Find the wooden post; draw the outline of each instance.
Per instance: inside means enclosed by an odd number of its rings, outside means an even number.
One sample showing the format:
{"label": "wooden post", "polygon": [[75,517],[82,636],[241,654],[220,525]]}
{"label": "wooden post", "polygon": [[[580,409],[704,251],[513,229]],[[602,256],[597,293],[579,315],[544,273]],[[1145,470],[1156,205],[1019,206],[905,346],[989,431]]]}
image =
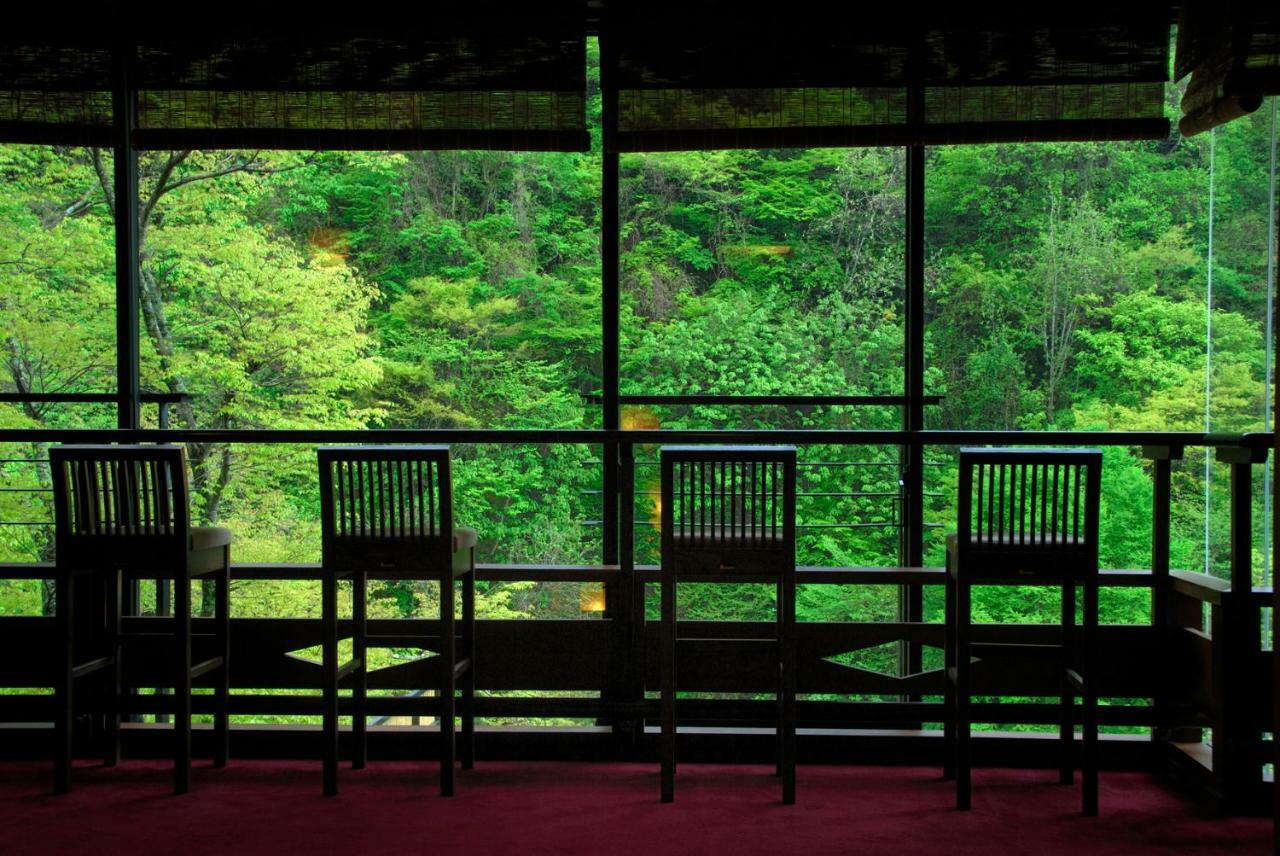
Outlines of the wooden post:
{"label": "wooden post", "polygon": [[367,614],[368,572],[362,569],[352,574],[352,659],[359,662],[352,675],[352,727],[351,731],[352,769],[363,769],[367,763],[367,700],[368,678]]}
{"label": "wooden post", "polygon": [[338,789],[337,780],[338,754],[338,713],[339,709],[338,688],[338,673],[340,666],[338,662],[337,595],[337,579],[332,569],[327,568],[323,571],[322,588],[322,609],[323,717],[322,735],[323,793],[327,796],[336,795]]}
{"label": "wooden post", "polygon": [[218,654],[222,659],[222,665],[218,671],[215,689],[214,767],[225,767],[229,758],[230,726],[230,665],[231,657],[230,634],[231,623],[230,612],[230,572],[231,548],[228,544],[223,550],[222,565],[217,576],[216,603],[216,636],[218,647]]}
{"label": "wooden post", "polygon": [[476,672],[475,565],[475,547],[471,547],[468,552],[469,571],[464,577],[462,595],[462,656],[468,662],[462,680],[462,728],[461,767],[465,770],[473,769],[475,758],[475,722]]}
{"label": "wooden post", "polygon": [[[779,737],[783,759],[783,776],[782,801],[786,806],[796,803],[796,783],[795,766],[797,758],[797,689],[798,649],[796,635],[796,582],[794,552],[793,548],[781,585],[783,596],[777,607],[780,611],[780,634],[782,687],[781,698],[781,733]],[[796,482],[795,461],[793,456],[785,465],[784,484],[788,486],[784,493],[783,524],[786,543],[795,545],[796,503],[794,486]]]}
{"label": "wooden post", "polygon": [[185,569],[180,569],[181,573],[175,581],[175,617],[174,624],[176,637],[172,644],[175,674],[175,712],[173,735],[175,743],[174,764],[174,794],[186,794],[190,786],[192,696],[191,582],[185,573]]}
{"label": "wooden post", "polygon": [[[1272,444],[1275,448],[1272,463],[1272,519],[1263,523],[1271,526],[1272,562],[1273,575],[1272,586],[1272,697],[1273,771],[1280,771],[1280,646],[1275,645],[1277,620],[1280,616],[1280,585],[1275,584],[1274,573],[1280,566],[1280,438],[1273,429]],[[1273,784],[1273,851],[1280,855],[1280,784]],[[1272,227],[1276,233],[1272,244],[1273,250],[1280,249],[1280,218],[1275,218]],[[1280,410],[1280,385],[1275,386],[1274,410]],[[1280,330],[1273,324],[1273,356],[1276,352],[1274,338],[1280,338]],[[1272,194],[1274,200],[1276,192],[1273,181]],[[1276,121],[1273,117],[1273,133],[1277,130],[1274,126]],[[1280,261],[1273,256],[1272,263]]]}
{"label": "wooden post", "polygon": [[[610,85],[610,67],[611,47],[607,34],[600,34],[602,103],[601,216],[602,354],[601,358],[602,426],[606,431],[616,431],[620,426],[619,375],[620,324],[619,157],[614,145],[617,116],[617,93]],[[618,472],[617,468],[618,450],[616,443],[605,443],[603,463],[604,485],[603,503],[604,537],[604,562],[609,565],[618,563]]]}
{"label": "wooden post", "polygon": [[1252,466],[1266,458],[1266,448],[1233,446],[1218,448],[1216,459],[1230,464],[1230,555],[1231,591],[1211,614],[1211,632],[1214,642],[1214,697],[1219,702],[1214,724],[1213,766],[1228,810],[1241,810],[1261,786],[1261,761],[1256,754],[1261,738],[1261,729],[1250,708],[1251,666],[1261,649],[1261,615],[1252,603]]}
{"label": "wooden post", "polygon": [[[674,801],[674,780],[676,764],[675,746],[676,742],[676,654],[678,634],[677,627],[676,574],[671,562],[663,561],[661,571],[661,731],[660,750],[661,802],[668,803]],[[668,465],[661,466],[662,496],[672,495],[672,475]],[[665,530],[660,533],[664,556],[670,556],[669,543],[673,534]]]}
{"label": "wooden post", "polygon": [[140,426],[139,339],[138,321],[139,297],[138,194],[138,163],[132,140],[134,116],[129,77],[129,61],[133,45],[124,40],[116,47],[113,95],[113,127],[114,133],[113,172],[115,207],[115,223],[117,414],[118,427],[123,430],[136,429]]}
{"label": "wooden post", "polygon": [[[1183,448],[1175,446],[1143,446],[1143,457],[1153,461],[1153,511],[1151,561],[1151,624],[1157,640],[1156,651],[1172,651],[1173,634],[1177,631],[1170,606],[1171,592],[1169,579],[1170,561],[1171,489],[1171,463],[1182,458]],[[1157,722],[1153,736],[1155,740],[1166,743],[1172,739],[1171,702],[1173,671],[1177,666],[1168,655],[1159,659],[1159,678],[1153,705]]]}
{"label": "wooden post", "polygon": [[120,707],[123,675],[122,668],[121,619],[122,599],[124,590],[123,577],[119,570],[114,570],[102,580],[106,596],[105,621],[106,625],[105,642],[105,652],[110,661],[107,669],[104,699],[106,706],[104,729],[104,766],[111,767],[116,766],[120,759]]}
{"label": "wooden post", "polygon": [[[610,84],[610,44],[603,26],[600,34],[602,107],[601,210],[602,355],[601,365],[602,427],[609,432],[620,429],[619,363],[620,335],[619,157],[614,146],[617,114],[617,92]],[[606,442],[602,448],[602,556],[604,565],[632,565],[634,534],[628,511],[634,495],[630,446],[623,450],[618,442]],[[610,623],[610,672],[601,696],[606,700],[630,701],[629,683],[632,670],[632,574],[626,572],[604,585],[605,617]],[[633,743],[642,728],[627,718],[607,717],[620,748]]]}
{"label": "wooden post", "polygon": [[64,794],[69,792],[71,785],[71,772],[74,742],[74,675],[75,653],[74,576],[69,570],[58,569],[56,596],[56,623],[61,643],[61,652],[55,692],[55,755],[53,789],[54,794]]}
{"label": "wooden post", "polygon": [[[115,262],[116,361],[117,426],[121,431],[140,428],[139,328],[138,164],[132,141],[134,114],[128,67],[134,45],[122,37],[117,44],[114,57],[112,102],[113,118],[113,162]],[[138,615],[140,600],[140,582],[134,581],[123,591],[122,611],[128,615]],[[111,732],[111,725],[107,722],[106,731]]]}
{"label": "wooden post", "polygon": [[[441,796],[453,796],[455,789],[455,766],[457,759],[456,725],[457,657],[457,631],[455,619],[455,579],[450,569],[441,575],[440,596],[440,628],[442,680],[439,690],[440,696],[440,739],[441,743],[440,790]],[[443,536],[448,539],[447,533]]]}
{"label": "wooden post", "polygon": [[[924,428],[924,280],[925,146],[913,145],[906,148],[905,269],[904,390],[903,429],[913,433],[903,452],[902,484],[902,541],[899,563],[910,568],[923,565],[923,446],[919,434]],[[899,621],[918,622],[923,620],[923,593],[921,587],[906,585],[899,587]],[[899,645],[899,675],[914,674],[922,669],[922,645],[911,642]],[[909,88],[908,107],[908,122],[922,122],[924,109],[923,87],[916,85]],[[919,696],[905,696],[903,701],[919,701]]]}

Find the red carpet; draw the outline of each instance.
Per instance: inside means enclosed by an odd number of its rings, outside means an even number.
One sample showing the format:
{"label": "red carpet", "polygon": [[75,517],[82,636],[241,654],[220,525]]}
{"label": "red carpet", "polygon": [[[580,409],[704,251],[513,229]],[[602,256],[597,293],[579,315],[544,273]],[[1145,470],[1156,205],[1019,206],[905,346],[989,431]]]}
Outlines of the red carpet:
{"label": "red carpet", "polygon": [[1053,771],[980,770],[975,773],[974,810],[964,814],[952,810],[954,788],[932,769],[853,767],[801,767],[797,806],[781,806],[777,781],[762,767],[684,765],[677,780],[677,803],[660,805],[656,764],[486,762],[459,776],[458,795],[450,800],[436,795],[437,769],[432,764],[376,763],[363,771],[342,770],[343,793],[334,799],[321,797],[319,763],[239,761],[223,771],[200,765],[194,772],[191,795],[169,796],[169,767],[161,762],[130,761],[113,770],[90,766],[77,767],[74,793],[60,798],[48,795],[48,764],[0,764],[0,853],[105,853],[289,853],[547,854],[780,856],[840,853],[1055,854],[1269,854],[1271,822],[1254,818],[1214,819],[1197,815],[1190,803],[1164,788],[1153,775],[1106,772],[1102,779],[1102,816],[1093,820],[1078,815],[1079,789],[1055,785]]}

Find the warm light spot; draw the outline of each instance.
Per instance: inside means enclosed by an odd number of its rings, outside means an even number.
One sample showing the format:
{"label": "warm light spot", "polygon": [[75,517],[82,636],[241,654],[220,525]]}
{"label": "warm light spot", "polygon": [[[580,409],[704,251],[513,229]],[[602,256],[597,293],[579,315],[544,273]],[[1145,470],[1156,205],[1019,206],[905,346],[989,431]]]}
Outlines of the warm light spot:
{"label": "warm light spot", "polygon": [[727,245],[720,248],[723,253],[742,255],[773,255],[777,256],[788,255],[793,252],[793,247],[789,245],[776,245],[753,244],[749,245]]}
{"label": "warm light spot", "polygon": [[580,610],[585,613],[602,612],[606,610],[606,597],[603,583],[597,582],[589,582],[582,585],[579,592]]}
{"label": "warm light spot", "polygon": [[641,406],[622,407],[621,423],[623,430],[648,430],[657,429],[661,426],[658,416],[651,408]]}
{"label": "warm light spot", "polygon": [[654,492],[649,495],[651,506],[650,521],[661,530],[662,508],[662,502],[661,495],[659,491],[660,485],[656,482],[651,488]]}
{"label": "warm light spot", "polygon": [[308,234],[308,244],[311,250],[313,260],[318,264],[326,266],[345,264],[349,251],[349,241],[346,231],[335,227],[324,226],[311,229]]}

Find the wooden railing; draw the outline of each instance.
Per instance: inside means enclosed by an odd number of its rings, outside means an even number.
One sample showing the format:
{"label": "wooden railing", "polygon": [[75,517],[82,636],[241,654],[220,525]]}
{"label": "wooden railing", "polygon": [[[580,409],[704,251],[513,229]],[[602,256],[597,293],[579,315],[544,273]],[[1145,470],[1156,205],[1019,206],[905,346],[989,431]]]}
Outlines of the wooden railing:
{"label": "wooden railing", "polygon": [[[1100,627],[1099,692],[1105,698],[1143,701],[1102,705],[1102,724],[1153,728],[1155,741],[1111,740],[1111,763],[1148,763],[1165,756],[1229,807],[1246,808],[1263,803],[1264,733],[1270,720],[1270,676],[1259,628],[1270,594],[1250,586],[1251,473],[1265,461],[1271,435],[1068,433],[787,431],[747,432],[596,431],[103,431],[45,431],[40,441],[324,443],[344,442],[587,443],[618,448],[617,497],[633,495],[633,446],[669,442],[706,442],[952,446],[956,444],[1138,446],[1152,463],[1153,528],[1152,569],[1103,571],[1102,586],[1150,588],[1153,602],[1150,623]],[[618,561],[586,566],[481,565],[481,581],[594,582],[604,584],[608,608],[602,620],[544,619],[480,620],[477,639],[478,716],[581,720],[593,723],[573,752],[595,756],[646,757],[653,748],[645,727],[657,715],[657,624],[644,618],[645,588],[659,581],[656,567],[635,564],[630,502],[614,501]],[[867,758],[940,763],[941,739],[923,726],[944,721],[940,671],[921,667],[889,675],[838,664],[832,656],[898,642],[917,652],[942,646],[944,627],[916,616],[890,622],[802,622],[798,625],[800,726],[818,731],[801,738],[802,760]],[[682,627],[681,690],[691,694],[740,695],[736,698],[681,698],[680,722],[719,730],[720,739],[754,747],[748,728],[769,724],[773,678],[763,661],[749,655],[750,640],[771,630],[761,622],[687,622]],[[292,654],[320,643],[319,618],[234,618],[232,624],[232,715],[319,715],[319,676],[318,666]],[[1169,569],[1170,476],[1172,463],[1189,447],[1211,447],[1232,473],[1232,580]],[[1009,697],[1051,699],[1058,691],[1057,677],[1013,656],[987,656],[974,672],[975,692],[1007,697],[975,704],[975,721],[998,724],[1057,722],[1057,702],[1009,701]],[[0,618],[0,650],[24,653],[6,658],[5,685],[39,688],[45,659],[54,655],[52,619],[39,617]],[[941,567],[801,568],[798,583],[831,586],[895,585],[915,594],[945,581]],[[165,684],[162,636],[139,637],[127,652],[126,684],[138,688]],[[979,625],[976,642],[1055,642],[1060,632],[1055,625]],[[232,570],[235,580],[318,580],[319,565],[239,565]],[[48,695],[0,695],[0,720],[38,722],[47,718]],[[243,725],[236,733],[238,751],[311,751],[276,732]],[[425,684],[418,665],[407,662],[369,674],[370,689],[414,691]],[[368,714],[432,715],[436,699],[371,696]],[[413,639],[433,634],[433,620],[370,619],[370,632]],[[1034,762],[1036,741],[1018,741],[1017,757],[991,737],[985,758],[1015,763]],[[373,741],[374,752],[420,754],[422,747],[392,728]],[[524,731],[489,744],[489,751],[528,754],[537,739]],[[0,565],[2,579],[42,579],[48,565]],[[20,735],[40,734],[10,727],[0,739],[0,755],[30,748]],[[134,695],[126,713],[166,710],[164,696]],[[167,618],[127,618],[125,630],[146,630]],[[0,442],[35,440],[30,431],[0,431]],[[211,697],[196,696],[196,711],[210,709]],[[708,746],[713,737],[701,732],[688,739]],[[895,729],[893,736],[864,729]]]}

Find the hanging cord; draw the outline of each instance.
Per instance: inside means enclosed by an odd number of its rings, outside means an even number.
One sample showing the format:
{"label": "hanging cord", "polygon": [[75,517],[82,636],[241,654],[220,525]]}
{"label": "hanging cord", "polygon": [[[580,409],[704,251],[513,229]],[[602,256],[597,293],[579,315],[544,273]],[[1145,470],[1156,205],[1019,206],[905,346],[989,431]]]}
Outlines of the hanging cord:
{"label": "hanging cord", "polygon": [[[1276,286],[1277,231],[1280,225],[1277,220],[1277,108],[1280,98],[1271,97],[1271,104],[1269,200],[1268,205],[1268,223],[1266,337],[1265,343],[1266,351],[1265,369],[1266,377],[1264,401],[1264,433],[1272,431],[1272,415],[1274,335],[1274,306]],[[1263,496],[1264,508],[1262,532],[1263,587],[1270,587],[1271,581],[1272,469],[1274,465],[1264,467],[1264,485]],[[1271,610],[1263,610],[1265,623],[1264,634],[1267,639],[1271,638],[1273,617]]]}
{"label": "hanging cord", "polygon": [[[1215,199],[1215,162],[1216,128],[1210,130],[1209,146],[1210,150],[1209,199],[1208,224],[1205,363],[1206,367],[1205,392],[1204,431],[1207,435],[1211,429],[1211,350],[1213,294],[1213,246]],[[1204,469],[1204,565],[1206,574],[1212,574],[1210,542],[1210,509],[1211,450],[1206,445]]]}

